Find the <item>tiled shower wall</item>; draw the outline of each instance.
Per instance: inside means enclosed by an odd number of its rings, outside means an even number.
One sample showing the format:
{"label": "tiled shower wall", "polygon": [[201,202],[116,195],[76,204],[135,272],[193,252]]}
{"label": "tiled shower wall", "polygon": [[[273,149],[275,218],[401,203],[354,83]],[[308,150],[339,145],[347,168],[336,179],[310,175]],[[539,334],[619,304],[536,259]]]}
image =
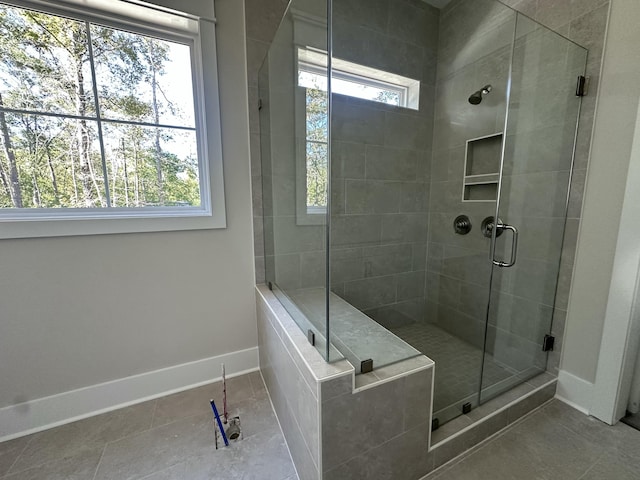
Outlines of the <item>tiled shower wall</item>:
{"label": "tiled shower wall", "polygon": [[267,60],[259,73],[260,116],[262,131],[260,137],[261,146],[263,202],[262,206],[265,243],[265,263],[269,281],[273,281],[280,289],[290,293],[302,288],[321,287],[325,286],[326,254],[326,230],[323,224],[326,218],[324,214],[315,215],[307,213],[305,200],[300,195],[300,183],[304,184],[306,178],[303,174],[304,160],[301,155],[305,139],[305,97],[301,88],[296,86],[296,44],[326,51],[326,29],[320,25],[325,22],[326,6],[323,1],[297,0],[296,7],[282,21],[270,49]]}
{"label": "tiled shower wall", "polygon": [[[427,311],[425,319],[479,348],[483,345],[491,266],[487,260],[490,241],[481,234],[480,221],[495,213],[495,202],[462,202],[466,140],[495,134],[504,130],[507,80],[515,20],[513,11],[492,0],[459,0],[442,9],[440,20],[440,37],[438,53],[434,139],[431,178],[430,214],[426,293]],[[459,213],[467,215],[472,223],[472,230],[466,235],[455,234],[452,227],[453,221]],[[490,83],[493,88],[480,105],[469,105],[468,96]],[[499,171],[499,151],[494,165],[486,165],[479,173],[491,173]]]}
{"label": "tiled shower wall", "polygon": [[415,321],[424,316],[424,292],[430,159],[433,124],[433,102],[438,34],[439,10],[423,2],[412,0],[333,0],[333,49],[334,57],[421,81],[419,110],[400,108],[339,95],[333,97],[332,127],[331,287],[333,291],[380,323],[390,325],[407,318]]}
{"label": "tiled shower wall", "polygon": [[[495,211],[495,203],[461,202],[466,140],[504,131],[505,96],[515,16],[503,6],[490,0],[454,0],[441,13],[433,159],[432,163],[427,281],[427,320],[481,348],[485,342],[484,327],[490,268],[486,260],[490,241],[480,236],[480,222]],[[524,28],[531,21],[520,17],[514,59],[514,77],[524,71],[526,78],[514,78],[514,96],[511,100],[507,160],[505,166],[501,212],[507,222],[516,224],[522,232],[517,265],[511,269],[495,269],[487,341],[488,352],[495,353],[497,360],[518,370],[528,367],[539,356],[540,343],[552,317],[557,271],[561,250],[569,163],[575,130],[573,119],[577,113],[577,103],[572,93],[574,78],[560,78],[555,74],[569,68],[564,62],[585,60],[573,54],[570,44],[541,29],[534,31]],[[588,148],[597,82],[593,81],[580,120],[580,135],[562,266],[554,331],[561,336],[563,327],[579,213]],[[588,76],[599,69],[601,44],[589,44],[584,39],[603,39],[607,8],[603,2],[581,2],[581,15],[559,30],[591,48]],[[555,18],[548,13],[550,2],[520,2],[518,6],[538,20]],[[461,212],[472,219],[473,229],[468,236],[454,235],[451,222]],[[493,91],[477,106],[469,105],[466,97],[486,84],[493,84]],[[556,370],[558,355],[553,352],[550,367]],[[523,84],[530,95],[516,98]]]}
{"label": "tiled shower wall", "polygon": [[[574,171],[569,202],[569,215],[562,255],[560,276],[554,313],[553,332],[556,336],[556,350],[550,354],[549,370],[557,373],[569,291],[587,167],[598,83],[609,5],[609,0],[505,0],[504,3],[588,48],[587,73],[591,78],[589,95],[583,98]],[[260,135],[257,105],[257,73],[287,4],[287,0],[245,0],[247,37],[247,50],[249,82],[251,149],[254,211],[254,226],[256,265],[256,279],[258,283],[264,282],[264,261],[262,215],[262,197],[260,171]],[[368,2],[369,7],[358,14],[364,19],[374,17],[379,6],[387,2]],[[420,250],[415,254],[412,247],[411,259],[413,271],[414,262],[420,262]],[[408,253],[399,253],[399,262],[407,264]],[[433,249],[429,262],[438,261],[438,251]],[[434,163],[433,179],[443,174]],[[421,34],[406,27],[402,34]],[[457,197],[461,191],[457,188],[450,193]],[[354,107],[363,106],[365,102],[360,105],[355,100]],[[354,157],[365,161],[361,155]],[[414,0],[414,7],[421,2]],[[334,170],[341,170],[334,165]],[[346,174],[343,178],[346,183]]]}

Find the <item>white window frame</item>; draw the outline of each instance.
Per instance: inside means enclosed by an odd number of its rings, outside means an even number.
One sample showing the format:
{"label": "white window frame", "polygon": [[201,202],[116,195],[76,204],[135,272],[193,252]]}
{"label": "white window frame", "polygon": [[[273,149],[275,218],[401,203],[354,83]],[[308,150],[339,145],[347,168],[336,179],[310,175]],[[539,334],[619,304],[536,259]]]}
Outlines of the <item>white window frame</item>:
{"label": "white window frame", "polygon": [[[399,102],[397,106],[408,108],[409,86],[405,85],[387,82],[360,74],[342,70],[332,64],[332,70],[331,75],[332,79],[342,80],[359,85],[373,87],[392,92],[397,94],[399,98]],[[326,77],[327,75],[327,67],[304,61],[298,61],[298,72],[306,72]],[[352,98],[363,98],[355,96]],[[389,105],[383,102],[378,102],[387,105]],[[377,102],[375,99],[370,101]],[[336,62],[337,58],[332,61]],[[334,91],[333,93],[339,93]]]}
{"label": "white window frame", "polygon": [[219,101],[213,0],[151,0],[144,2],[133,0],[1,0],[6,4],[95,23],[188,45],[192,48],[192,66],[195,121],[198,150],[201,206],[197,207],[79,208],[57,209],[0,209],[0,239],[166,231],[226,228],[226,219],[221,136],[220,105]]}
{"label": "white window frame", "polygon": [[[386,103],[355,96],[352,98],[358,98],[390,106],[419,110],[420,81],[364,65],[358,64],[338,58],[332,56],[331,63],[331,73],[332,79],[343,80],[353,83],[389,91],[399,94],[399,105],[391,105]],[[296,61],[297,71],[304,71],[326,76],[328,68],[327,52],[311,47],[304,47],[298,46],[296,50]],[[339,93],[334,89],[333,93]]]}

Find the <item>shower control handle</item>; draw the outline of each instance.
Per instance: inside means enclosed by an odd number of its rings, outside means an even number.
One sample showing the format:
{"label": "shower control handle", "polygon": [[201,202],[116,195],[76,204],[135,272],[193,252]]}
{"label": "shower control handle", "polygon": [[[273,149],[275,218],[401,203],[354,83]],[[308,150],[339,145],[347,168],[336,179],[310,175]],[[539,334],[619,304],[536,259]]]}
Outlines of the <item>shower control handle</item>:
{"label": "shower control handle", "polygon": [[470,220],[468,216],[464,215],[460,215],[454,219],[453,225],[455,233],[461,235],[465,235],[469,233],[472,229],[472,225]]}
{"label": "shower control handle", "polygon": [[506,224],[499,224],[497,228],[504,230],[508,230],[512,232],[512,242],[511,257],[509,262],[499,261],[493,259],[492,261],[494,265],[504,268],[512,267],[516,262],[517,256],[518,240],[518,236],[519,232],[514,226]]}

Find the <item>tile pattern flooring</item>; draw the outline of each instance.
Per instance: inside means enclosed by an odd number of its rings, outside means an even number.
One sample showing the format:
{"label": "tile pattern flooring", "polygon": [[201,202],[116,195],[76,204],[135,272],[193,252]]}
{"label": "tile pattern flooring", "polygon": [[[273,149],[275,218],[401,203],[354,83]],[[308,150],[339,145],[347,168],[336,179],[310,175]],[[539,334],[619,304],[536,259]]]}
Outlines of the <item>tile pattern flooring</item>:
{"label": "tile pattern flooring", "polygon": [[[480,370],[482,363],[482,351],[461,339],[430,323],[412,323],[388,329],[393,333],[435,361],[434,412],[437,412],[461,401],[467,397],[478,393]],[[507,379],[516,373],[493,361],[486,361],[483,376],[486,385],[492,385]]]}
{"label": "tile pattern flooring", "polygon": [[227,380],[229,414],[241,416],[244,438],[225,449],[215,450],[212,417],[209,399],[213,398],[221,406],[222,388],[219,382],[128,407],[0,444],[0,479],[5,480],[106,480],[110,479],[185,480],[218,480],[247,479],[292,480],[297,478],[291,459],[275,416],[260,374],[257,372]]}
{"label": "tile pattern flooring", "polygon": [[479,445],[462,456],[430,474],[427,480],[513,480],[517,479],[538,480],[640,480],[640,432],[622,423],[612,427],[585,415],[557,400],[552,401],[488,441]]}
{"label": "tile pattern flooring", "polygon": [[[244,438],[227,449],[215,451],[208,398],[221,399],[221,387],[218,383],[175,394],[0,444],[0,479],[5,480],[79,480],[112,479],[181,480],[298,480],[259,372],[232,379],[228,382],[230,413],[240,413],[243,423]],[[640,432],[620,423],[613,427],[586,416],[554,399],[521,421],[429,475],[427,480],[631,480],[640,478]]]}

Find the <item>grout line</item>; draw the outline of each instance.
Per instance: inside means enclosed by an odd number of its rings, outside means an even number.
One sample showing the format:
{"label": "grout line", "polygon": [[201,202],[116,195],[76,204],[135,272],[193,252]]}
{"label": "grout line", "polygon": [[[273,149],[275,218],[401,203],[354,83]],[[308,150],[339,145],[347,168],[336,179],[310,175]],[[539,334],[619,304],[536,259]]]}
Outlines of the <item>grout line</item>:
{"label": "grout line", "polygon": [[[262,383],[262,377],[259,369],[257,372],[252,372],[248,374],[247,374],[249,382],[251,386],[253,394],[253,399],[256,400],[258,399],[259,389],[260,391],[259,385],[255,385],[255,380],[252,379],[251,374],[252,373],[257,373],[261,376],[260,377]],[[266,387],[263,382],[263,385],[266,391]]]}
{"label": "grout line", "polygon": [[252,394],[252,395],[255,399],[256,395],[256,388],[254,385],[254,383],[251,378],[250,374],[248,374],[248,380],[251,388]]}
{"label": "grout line", "polygon": [[102,450],[102,452],[94,473],[94,476],[91,478],[94,480],[97,478],[97,474],[106,450],[107,446],[107,444],[105,444]]}
{"label": "grout line", "polygon": [[[307,439],[297,419],[293,409],[290,405],[289,399],[285,394],[284,399],[285,407],[289,412],[294,423],[300,434],[305,450],[311,458],[312,463],[319,472],[320,459],[315,459],[311,448],[309,447]],[[279,388],[282,382],[278,380],[278,376],[274,371],[274,377],[276,384],[274,388]],[[314,395],[310,387],[303,378],[304,383],[311,392],[313,397],[318,401],[318,396]],[[297,366],[291,355],[287,350],[285,345],[285,351],[290,357],[295,366]],[[274,407],[273,410],[277,419],[277,413]],[[284,393],[284,387],[279,389]],[[265,354],[268,358],[268,352],[265,351]],[[300,370],[298,368],[298,373],[302,374]],[[317,435],[321,435],[319,431]],[[269,398],[271,399],[270,393]],[[273,408],[273,401],[272,406]]]}
{"label": "grout line", "polygon": [[[570,426],[565,424],[562,422],[556,422],[560,427],[568,432],[581,438],[581,439],[593,444],[598,445],[598,443],[591,437],[584,435],[583,431],[578,431],[578,429],[571,428]],[[548,418],[552,421],[552,419],[546,411],[541,412]],[[575,410],[575,408],[568,405],[571,408]],[[585,416],[588,418],[590,417],[586,414]],[[584,415],[582,412],[579,413]]]}
{"label": "grout line", "polygon": [[333,465],[327,472],[334,470],[339,467],[346,464],[359,457],[362,457],[374,450],[381,448],[393,441],[413,430],[424,428],[430,428],[428,421],[418,425],[406,430],[404,430],[398,434],[392,437],[377,445],[375,445],[367,449],[368,450],[361,451],[352,457],[336,465]]}
{"label": "grout line", "polygon": [[577,480],[580,480],[584,478],[599,462],[606,454],[606,452],[604,452],[600,455],[599,455],[592,465],[589,467],[587,469]]}
{"label": "grout line", "polygon": [[11,471],[31,443],[34,439],[37,434],[34,434],[32,437],[24,446],[11,464],[9,468],[6,472],[1,478],[3,478],[8,477],[11,473]]}
{"label": "grout line", "polygon": [[158,400],[160,399],[155,399],[154,402],[154,407],[153,412],[151,418],[151,422],[149,427],[147,430],[153,429],[155,420],[156,413],[158,406]]}

